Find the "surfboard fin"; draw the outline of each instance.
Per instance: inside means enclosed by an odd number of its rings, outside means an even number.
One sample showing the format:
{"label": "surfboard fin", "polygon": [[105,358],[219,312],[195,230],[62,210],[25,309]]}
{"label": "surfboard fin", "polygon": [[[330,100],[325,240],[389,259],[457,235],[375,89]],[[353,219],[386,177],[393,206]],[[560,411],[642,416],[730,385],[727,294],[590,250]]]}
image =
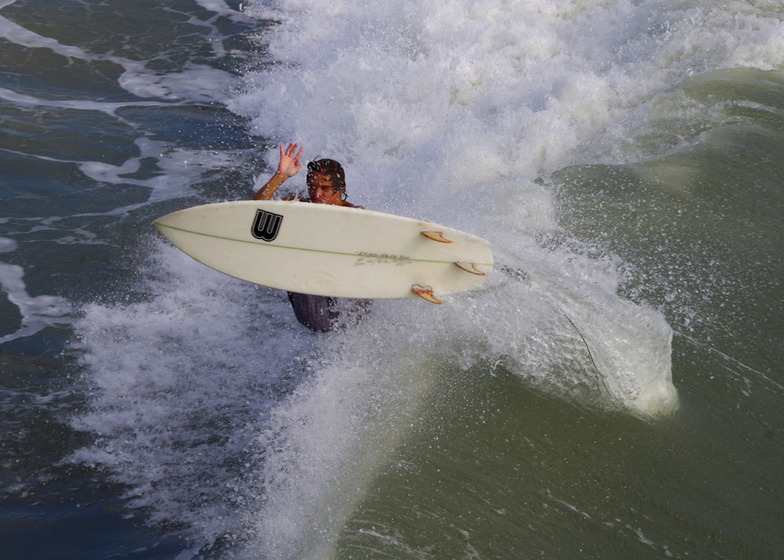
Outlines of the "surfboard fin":
{"label": "surfboard fin", "polygon": [[486,276],[486,273],[478,269],[475,263],[467,262],[456,261],[454,264],[462,270],[475,275],[482,276]]}
{"label": "surfboard fin", "polygon": [[432,288],[427,287],[416,284],[411,287],[413,293],[429,302],[436,304],[442,304],[443,302],[439,300],[434,296]]}
{"label": "surfboard fin", "polygon": [[438,231],[431,231],[425,230],[420,233],[427,238],[440,243],[452,243],[452,241],[444,237],[442,232]]}

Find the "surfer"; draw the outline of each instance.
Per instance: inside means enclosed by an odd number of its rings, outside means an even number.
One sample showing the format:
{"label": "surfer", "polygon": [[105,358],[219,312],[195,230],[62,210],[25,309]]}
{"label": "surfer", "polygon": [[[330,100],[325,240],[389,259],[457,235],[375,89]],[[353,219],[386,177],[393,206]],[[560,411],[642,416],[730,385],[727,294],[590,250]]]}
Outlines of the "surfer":
{"label": "surfer", "polygon": [[[308,198],[301,198],[293,195],[285,197],[281,200],[294,200],[313,203],[319,203],[357,208],[363,208],[347,201],[345,177],[344,171],[340,163],[334,160],[323,158],[309,162],[306,180],[308,191]],[[255,193],[253,200],[270,200],[284,182],[298,173],[301,168],[301,156],[305,147],[300,147],[295,143],[289,144],[286,149],[281,142],[279,147],[280,153],[280,160],[277,171],[264,186]]]}
{"label": "surfer", "polygon": [[[319,332],[325,332],[344,329],[357,324],[368,314],[371,308],[371,301],[363,299],[339,298],[287,292],[297,320],[309,329]],[[342,165],[334,160],[324,158],[308,162],[306,181],[308,192],[308,198],[302,198],[294,195],[283,197],[284,200],[362,208],[347,201],[345,175]],[[252,196],[253,200],[270,200],[284,182],[298,173],[301,168],[301,157],[305,148],[291,142],[284,150],[284,144],[279,143],[280,159],[276,173]]]}

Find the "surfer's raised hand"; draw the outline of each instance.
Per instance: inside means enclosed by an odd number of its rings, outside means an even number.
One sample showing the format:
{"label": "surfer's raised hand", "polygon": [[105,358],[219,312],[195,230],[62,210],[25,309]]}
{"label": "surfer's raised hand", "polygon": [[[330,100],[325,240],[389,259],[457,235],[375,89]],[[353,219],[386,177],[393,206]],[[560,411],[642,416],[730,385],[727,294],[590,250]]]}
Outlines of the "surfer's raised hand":
{"label": "surfer's raised hand", "polygon": [[280,161],[278,167],[277,173],[282,175],[288,179],[298,173],[301,167],[300,158],[304,150],[304,146],[300,148],[297,153],[297,148],[300,146],[296,143],[290,143],[285,150],[282,142],[279,146],[280,154]]}
{"label": "surfer's raised hand", "polygon": [[290,143],[286,149],[281,142],[279,146],[280,154],[280,161],[276,172],[264,186],[256,192],[252,198],[255,200],[270,200],[282,183],[299,172],[301,165],[300,159],[305,147],[297,149],[300,146],[296,143]]}

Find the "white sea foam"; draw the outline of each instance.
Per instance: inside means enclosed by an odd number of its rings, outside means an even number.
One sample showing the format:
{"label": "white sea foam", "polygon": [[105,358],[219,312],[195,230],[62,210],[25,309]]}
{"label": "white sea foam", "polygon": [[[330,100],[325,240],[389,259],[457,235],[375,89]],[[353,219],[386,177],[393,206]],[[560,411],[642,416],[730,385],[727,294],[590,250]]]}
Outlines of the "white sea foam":
{"label": "white sea foam", "polygon": [[[236,21],[247,21],[248,18],[244,15],[242,11],[238,11],[230,7],[225,0],[196,0],[196,3],[206,9],[217,15],[213,17],[221,16]],[[242,2],[240,2],[240,9],[242,9]]]}
{"label": "white sea foam", "polygon": [[115,116],[118,109],[130,107],[155,106],[161,105],[157,102],[125,102],[121,103],[101,102],[86,100],[51,100],[18,93],[6,88],[0,88],[0,98],[16,105],[24,107],[47,107],[55,109],[71,109],[85,111],[96,111],[105,113],[111,116]]}
{"label": "white sea foam", "polygon": [[[0,36],[10,42],[31,49],[48,49],[54,53],[68,58],[91,62],[106,61],[117,65],[125,69],[117,83],[129,92],[143,98],[156,98],[168,101],[211,101],[223,99],[228,95],[228,90],[234,79],[230,73],[206,65],[192,64],[180,73],[161,73],[149,68],[147,63],[109,54],[89,52],[80,47],[64,44],[54,39],[27,29],[0,15]],[[113,113],[117,108],[140,103],[99,103],[79,100],[51,101],[39,99],[2,89],[0,97],[24,105],[49,105],[64,108],[73,108],[85,110],[96,110]],[[206,8],[219,10],[221,14],[240,19],[245,19],[238,11],[229,9],[224,2],[203,0]],[[200,21],[193,23],[211,28],[215,39],[211,42],[217,55],[224,54],[219,35],[210,23]]]}
{"label": "white sea foam", "polygon": [[257,451],[253,436],[259,433],[273,401],[284,393],[286,384],[300,376],[310,350],[291,331],[291,325],[285,318],[284,296],[270,293],[205,268],[160,240],[149,264],[140,270],[148,290],[155,295],[150,301],[131,304],[90,304],[83,309],[83,317],[76,326],[77,345],[85,350],[82,360],[89,373],[85,389],[93,398],[90,412],[74,419],[74,426],[98,436],[94,445],[77,451],[74,460],[91,465],[109,466],[113,478],[133,489],[128,496],[131,507],[145,508],[153,521],[169,521],[173,518],[190,526],[189,537],[208,543],[231,534],[241,539],[243,531],[235,512],[255,507],[260,495],[244,480],[260,467],[247,461]]}
{"label": "white sea foam", "polygon": [[[65,45],[54,39],[40,35],[21,26],[11,21],[4,17],[0,16],[0,36],[10,42],[29,48],[43,48],[48,49],[57,54],[70,58],[74,58],[84,60],[94,60],[95,58],[79,47]],[[7,2],[0,6],[1,8],[14,2]]]}
{"label": "white sea foam", "polygon": [[183,72],[162,74],[150,71],[145,65],[128,61],[121,61],[125,71],[118,81],[119,85],[129,92],[142,98],[151,97],[171,101],[187,100],[193,102],[204,102],[223,99],[228,95],[230,88],[235,82],[235,77],[227,72],[206,65],[190,64]]}
{"label": "white sea foam", "polygon": [[9,252],[13,252],[17,247],[17,243],[13,239],[5,238],[0,238],[0,253]]}
{"label": "white sea foam", "polygon": [[[170,144],[139,136],[135,141],[140,153],[118,165],[97,161],[77,162],[81,172],[98,183],[119,184],[131,184],[149,188],[151,192],[146,204],[191,195],[193,184],[200,180],[212,170],[228,168],[236,164],[237,154],[227,151],[220,152],[209,150],[174,148]],[[137,179],[128,176],[138,171],[144,159],[153,158],[162,172],[151,178]],[[117,212],[125,212],[127,208],[120,208]]]}
{"label": "white sea foam", "polygon": [[[0,338],[0,344],[20,338],[27,337],[39,332],[50,326],[71,324],[75,319],[72,306],[66,299],[60,297],[47,295],[29,296],[24,280],[24,270],[21,266],[8,264],[0,262],[0,287],[10,302],[17,307],[21,317],[20,324],[15,331]],[[0,244],[0,252],[6,252],[14,250],[16,244],[10,240],[3,240]]]}

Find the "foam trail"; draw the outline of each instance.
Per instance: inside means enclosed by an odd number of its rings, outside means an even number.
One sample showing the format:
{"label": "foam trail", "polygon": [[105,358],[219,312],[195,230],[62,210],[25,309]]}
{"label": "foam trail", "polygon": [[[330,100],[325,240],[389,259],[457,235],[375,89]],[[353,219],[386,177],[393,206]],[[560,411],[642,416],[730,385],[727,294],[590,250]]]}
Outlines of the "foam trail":
{"label": "foam trail", "polygon": [[243,6],[242,2],[239,5],[239,11],[230,7],[225,0],[196,0],[196,3],[215,14],[212,19],[219,17],[226,17],[234,21],[239,21],[244,22],[249,20],[242,12]]}
{"label": "foam trail", "polygon": [[[193,191],[192,186],[212,170],[223,170],[237,165],[239,155],[229,150],[221,151],[180,148],[173,148],[167,143],[140,136],[134,142],[139,150],[139,155],[131,158],[119,165],[102,162],[76,162],[81,172],[98,183],[105,183],[118,185],[131,184],[149,188],[151,192],[145,204],[192,195]],[[145,159],[153,158],[162,172],[151,178],[137,179],[129,177],[140,168]],[[113,213],[124,213],[128,208],[117,208]]]}
{"label": "foam trail", "polygon": [[[46,48],[57,54],[61,55],[68,58],[74,58],[89,61],[97,59],[79,47],[65,45],[54,39],[42,36],[23,27],[11,21],[4,17],[0,16],[0,36],[12,43],[32,49],[37,48]],[[13,0],[2,4],[0,8],[4,7],[13,3]]]}
{"label": "foam trail", "polygon": [[[22,317],[20,326],[16,331],[0,338],[0,344],[20,338],[32,336],[50,326],[71,324],[74,319],[72,306],[66,299],[54,296],[42,295],[33,297],[28,294],[23,278],[24,270],[21,266],[8,264],[0,262],[0,286],[7,295],[9,301],[17,307]],[[14,250],[15,244],[7,240],[0,244],[0,250]]]}
{"label": "foam trail", "polygon": [[235,78],[228,72],[204,65],[190,64],[183,72],[160,75],[150,71],[142,64],[124,60],[120,61],[113,60],[122,64],[126,70],[118,80],[119,85],[129,92],[142,98],[151,97],[169,101],[187,100],[191,102],[210,102],[224,97],[234,83]]}
{"label": "foam trail", "polygon": [[97,111],[105,113],[116,118],[116,111],[123,108],[147,106],[160,106],[159,102],[133,102],[113,103],[77,100],[49,100],[15,92],[6,88],[0,88],[0,98],[15,105],[29,108],[36,107],[46,107],[54,109],[72,109],[84,111]]}
{"label": "foam trail", "polygon": [[[123,68],[124,72],[118,80],[118,84],[130,93],[145,98],[156,98],[169,101],[187,100],[208,102],[225,97],[234,81],[233,74],[207,65],[191,63],[182,72],[161,74],[148,68],[147,63],[108,54],[93,54],[79,47],[63,44],[55,39],[38,34],[0,16],[0,36],[10,42],[31,49],[47,49],[58,55],[87,62],[110,62]],[[137,105],[141,103],[100,103],[81,101],[45,101],[22,95],[3,88],[0,92],[0,97],[25,106],[42,105],[64,108],[99,110],[113,114],[118,108]],[[240,13],[230,9],[222,2],[209,2],[206,9],[216,8],[223,15],[229,15],[236,20],[245,19]],[[217,55],[223,54],[219,33],[212,31],[215,38],[212,43]],[[213,28],[209,23],[192,21],[195,24]]]}

